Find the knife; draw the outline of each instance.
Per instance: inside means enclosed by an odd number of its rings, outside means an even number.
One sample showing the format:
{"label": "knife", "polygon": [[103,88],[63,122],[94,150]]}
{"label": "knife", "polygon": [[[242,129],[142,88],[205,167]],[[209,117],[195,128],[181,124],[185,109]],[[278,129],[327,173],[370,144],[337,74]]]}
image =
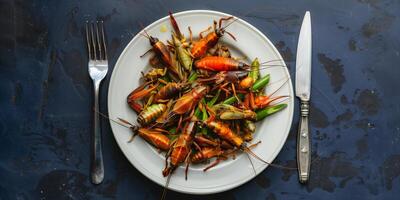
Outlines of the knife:
{"label": "knife", "polygon": [[306,183],[310,177],[311,154],[310,135],[308,121],[309,110],[309,106],[311,83],[311,74],[312,44],[311,21],[310,17],[310,13],[311,12],[307,11],[304,16],[299,36],[298,47],[297,45],[296,68],[296,95],[301,101],[301,115],[298,132],[297,141],[297,159],[299,178],[300,183]]}

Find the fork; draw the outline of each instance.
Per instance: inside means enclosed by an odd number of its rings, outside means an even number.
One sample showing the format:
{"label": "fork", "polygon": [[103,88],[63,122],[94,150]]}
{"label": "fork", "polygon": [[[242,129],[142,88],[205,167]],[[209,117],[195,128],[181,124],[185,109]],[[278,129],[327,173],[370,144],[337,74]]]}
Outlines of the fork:
{"label": "fork", "polygon": [[103,181],[104,175],[104,169],[102,151],[101,133],[99,115],[99,92],[100,84],[103,79],[106,75],[108,70],[108,64],[106,43],[105,39],[103,21],[98,21],[95,23],[90,23],[86,20],[86,27],[85,25],[88,54],[89,59],[88,66],[89,75],[93,81],[94,89],[94,121],[93,150],[91,164],[91,180],[93,184],[99,184]]}

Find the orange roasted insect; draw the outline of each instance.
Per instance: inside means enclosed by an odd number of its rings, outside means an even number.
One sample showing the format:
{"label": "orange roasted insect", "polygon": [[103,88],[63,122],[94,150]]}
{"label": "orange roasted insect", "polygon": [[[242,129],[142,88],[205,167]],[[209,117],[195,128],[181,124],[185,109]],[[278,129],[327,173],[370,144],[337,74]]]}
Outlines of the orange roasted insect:
{"label": "orange roasted insect", "polygon": [[[166,156],[166,167],[163,171],[163,176],[168,176],[162,196],[162,200],[165,196],[167,190],[170,179],[173,172],[176,168],[179,165],[184,162],[188,163],[187,164],[185,172],[185,179],[187,179],[187,174],[188,170],[189,160],[188,161],[191,151],[191,145],[193,140],[193,136],[195,128],[196,123],[195,121],[191,121],[186,124],[186,125],[183,130],[183,131],[179,136],[173,143],[169,152]],[[167,163],[169,156],[170,157],[170,161],[168,166],[168,161]]]}
{"label": "orange roasted insect", "polygon": [[247,146],[244,140],[237,134],[225,123],[221,121],[215,120],[215,115],[214,111],[207,107],[206,107],[209,112],[210,112],[211,116],[211,117],[206,120],[204,120],[201,122],[214,132],[219,137],[224,140],[225,140],[230,143],[237,148],[251,155],[260,161],[266,164],[271,164],[262,159],[251,151]]}
{"label": "orange roasted insect", "polygon": [[177,100],[172,110],[173,114],[184,115],[182,114],[188,113],[192,111],[194,107],[200,100],[208,91],[208,87],[206,86],[198,86],[194,88],[189,92],[185,94]]}
{"label": "orange roasted insect", "polygon": [[264,108],[268,106],[273,102],[277,101],[277,100],[289,97],[290,96],[284,95],[278,96],[274,96],[275,93],[281,89],[286,82],[286,81],[274,91],[268,95],[259,95],[255,97],[253,92],[248,92],[250,93],[246,94],[245,101],[245,106],[254,110]]}
{"label": "orange roasted insect", "polygon": [[[144,30],[145,35],[142,35],[149,39],[150,44],[152,47],[153,48],[149,50],[153,50],[156,54],[157,55],[161,56],[160,57],[165,63],[166,64],[170,65],[171,63],[171,56],[169,51],[166,45],[161,41],[158,38],[151,36]],[[146,53],[141,56],[141,57],[145,55],[147,52]]]}
{"label": "orange roasted insect", "polygon": [[201,146],[208,146],[215,147],[219,145],[220,144],[216,141],[214,141],[202,135],[196,135],[194,139],[195,142]]}
{"label": "orange roasted insect", "polygon": [[213,83],[217,84],[226,83],[235,83],[245,76],[247,76],[247,74],[246,72],[234,71],[221,71],[216,74],[210,77],[204,78],[199,78],[198,77],[197,82],[202,83]]}
{"label": "orange roasted insect", "polygon": [[194,139],[195,142],[201,147],[215,147],[219,146],[223,149],[233,149],[234,147],[229,143],[224,140],[218,140],[208,138],[202,135],[196,135]]}
{"label": "orange roasted insect", "polygon": [[[142,111],[142,105],[137,102],[140,99],[147,96],[148,95],[157,88],[158,84],[157,84],[150,86],[148,85],[152,83],[151,81],[143,84],[134,90],[128,95],[127,100],[128,105],[134,110],[138,113]],[[149,87],[146,89],[144,88]]]}
{"label": "orange roasted insect", "polygon": [[216,28],[217,23],[218,22],[214,21],[214,30],[206,35],[204,38],[200,32],[200,40],[193,43],[193,46],[191,50],[191,53],[194,58],[199,58],[203,56],[204,56],[208,49],[209,49],[216,45],[220,37],[222,37],[225,33],[229,34],[232,38],[236,40],[234,36],[230,33],[225,30],[232,22],[224,27],[222,27],[222,21],[224,21],[232,19],[234,17],[230,16],[232,17],[220,18],[218,28]]}
{"label": "orange roasted insect", "polygon": [[193,140],[193,135],[196,122],[192,121],[187,123],[182,132],[177,139],[173,144],[171,148],[172,148],[171,154],[169,155],[170,159],[170,163],[169,164],[163,172],[163,176],[168,176],[178,165],[184,162],[187,158],[191,149],[191,144]]}
{"label": "orange roasted insect", "polygon": [[196,61],[195,63],[195,67],[199,69],[203,69],[213,71],[234,71],[245,70],[251,68],[247,64],[231,58],[214,56],[208,56]]}
{"label": "orange roasted insect", "polygon": [[205,147],[203,148],[192,156],[191,161],[193,163],[198,163],[203,162],[211,158],[219,156],[223,154],[223,151],[218,147]]}
{"label": "orange roasted insect", "polygon": [[144,33],[146,34],[141,34],[144,36],[148,38],[151,46],[153,48],[144,53],[141,57],[142,57],[146,54],[151,50],[153,50],[161,59],[166,65],[169,70],[180,78],[182,77],[182,76],[177,67],[173,65],[173,60],[172,60],[170,52],[165,44],[157,38],[149,35],[144,29]]}
{"label": "orange roasted insect", "polygon": [[232,131],[230,127],[226,124],[220,121],[215,120],[215,119],[211,117],[207,120],[203,121],[204,124],[209,128],[222,139],[227,141],[236,147],[241,148],[244,143],[243,139],[238,135]]}
{"label": "orange roasted insect", "polygon": [[170,82],[166,84],[166,85],[159,89],[158,93],[154,96],[154,102],[162,102],[167,101],[172,98],[178,95],[182,90],[187,89],[190,85],[186,83],[180,83]]}
{"label": "orange roasted insect", "polygon": [[101,116],[106,118],[110,120],[115,123],[130,129],[133,133],[132,137],[131,138],[128,142],[132,142],[135,136],[139,135],[141,137],[151,144],[155,147],[161,150],[166,151],[171,148],[170,147],[170,139],[164,134],[168,134],[168,131],[159,128],[155,129],[149,129],[140,127],[136,125],[134,125],[126,120],[119,118],[118,119],[119,121],[114,120],[109,118],[109,117],[102,113],[98,112]]}
{"label": "orange roasted insect", "polygon": [[134,133],[134,135],[138,135],[140,136],[148,142],[153,145],[157,148],[161,150],[166,151],[170,148],[170,139],[162,132],[165,132],[165,130],[159,129],[154,129],[140,128],[134,127],[136,128],[131,128]]}

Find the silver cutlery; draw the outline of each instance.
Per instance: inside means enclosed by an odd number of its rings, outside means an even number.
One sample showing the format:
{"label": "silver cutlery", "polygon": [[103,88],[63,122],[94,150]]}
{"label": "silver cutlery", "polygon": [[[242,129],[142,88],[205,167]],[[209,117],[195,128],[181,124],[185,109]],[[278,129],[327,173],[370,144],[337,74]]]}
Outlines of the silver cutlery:
{"label": "silver cutlery", "polygon": [[298,132],[297,141],[297,159],[299,178],[300,183],[306,183],[309,179],[310,174],[311,156],[310,134],[308,122],[311,81],[312,41],[311,23],[310,12],[306,11],[301,27],[297,49],[296,64],[296,95],[301,101],[301,115]]}
{"label": "silver cutlery", "polygon": [[91,180],[93,184],[99,184],[103,181],[104,177],[104,168],[102,152],[101,131],[100,126],[99,113],[98,115],[99,107],[99,92],[100,84],[106,75],[108,70],[108,64],[106,42],[105,38],[103,21],[99,22],[93,23],[86,22],[85,28],[86,30],[86,37],[88,53],[89,60],[88,65],[88,69],[90,77],[93,81],[94,89],[94,127],[93,144],[93,148],[91,164]]}

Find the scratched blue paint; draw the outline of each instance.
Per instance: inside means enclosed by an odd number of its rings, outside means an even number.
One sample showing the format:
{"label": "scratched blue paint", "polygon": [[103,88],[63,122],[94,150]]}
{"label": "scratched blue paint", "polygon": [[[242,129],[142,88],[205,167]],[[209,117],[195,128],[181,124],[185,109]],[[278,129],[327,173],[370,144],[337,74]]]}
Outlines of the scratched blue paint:
{"label": "scratched blue paint", "polygon": [[[395,0],[323,1],[210,1],[146,1],[142,0],[96,1],[37,1],[4,0],[0,4],[0,122],[0,199],[158,199],[163,189],[140,174],[124,157],[113,139],[108,122],[102,124],[106,175],[104,183],[99,186],[91,185],[88,178],[90,144],[92,88],[87,72],[84,40],[82,36],[83,22],[87,20],[105,19],[108,38],[110,64],[113,66],[124,47],[139,30],[139,23],[148,24],[166,15],[170,9],[175,12],[192,9],[209,9],[230,13],[246,20],[258,28],[269,37],[281,52],[287,63],[293,77],[298,34],[304,12],[309,9],[312,15],[313,37],[312,140],[314,150],[311,180],[308,186],[298,184],[296,172],[269,168],[253,180],[233,190],[218,194],[205,196],[192,196],[171,192],[167,193],[169,199],[376,199],[396,199],[400,194],[400,106],[400,96],[398,91],[400,72],[398,65],[400,61],[400,2]],[[297,107],[290,137],[275,162],[295,167],[295,139],[298,117]],[[109,75],[101,88],[101,111],[107,113],[106,101]]]}

